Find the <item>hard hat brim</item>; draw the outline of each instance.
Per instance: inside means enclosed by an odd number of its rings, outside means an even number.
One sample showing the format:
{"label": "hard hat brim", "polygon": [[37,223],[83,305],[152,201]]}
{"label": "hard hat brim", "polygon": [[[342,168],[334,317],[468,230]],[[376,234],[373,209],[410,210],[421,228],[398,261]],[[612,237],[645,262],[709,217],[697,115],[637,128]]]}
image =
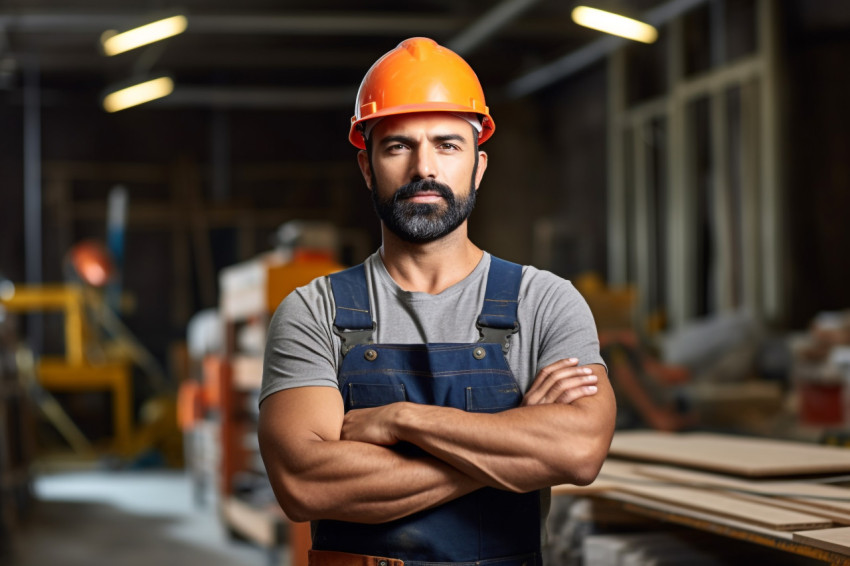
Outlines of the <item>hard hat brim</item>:
{"label": "hard hat brim", "polygon": [[483,143],[492,136],[495,130],[495,124],[489,114],[488,108],[484,107],[484,113],[466,106],[442,102],[434,102],[391,107],[364,115],[359,120],[357,116],[352,116],[349,140],[354,146],[360,149],[366,149],[365,140],[362,134],[361,124],[370,120],[391,116],[423,112],[445,112],[454,113],[459,112],[476,114],[481,118],[482,129],[479,135],[478,144]]}

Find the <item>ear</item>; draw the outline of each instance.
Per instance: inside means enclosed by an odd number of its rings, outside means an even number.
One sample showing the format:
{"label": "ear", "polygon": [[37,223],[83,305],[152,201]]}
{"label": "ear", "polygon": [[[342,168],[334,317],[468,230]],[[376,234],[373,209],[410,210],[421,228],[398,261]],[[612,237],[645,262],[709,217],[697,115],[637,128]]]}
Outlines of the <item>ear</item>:
{"label": "ear", "polygon": [[362,175],[366,183],[368,189],[371,190],[372,184],[372,172],[367,151],[365,150],[360,150],[357,155],[358,164]]}
{"label": "ear", "polygon": [[475,180],[475,186],[476,190],[478,189],[482,179],[488,163],[488,157],[487,153],[483,151],[478,151],[478,163]]}

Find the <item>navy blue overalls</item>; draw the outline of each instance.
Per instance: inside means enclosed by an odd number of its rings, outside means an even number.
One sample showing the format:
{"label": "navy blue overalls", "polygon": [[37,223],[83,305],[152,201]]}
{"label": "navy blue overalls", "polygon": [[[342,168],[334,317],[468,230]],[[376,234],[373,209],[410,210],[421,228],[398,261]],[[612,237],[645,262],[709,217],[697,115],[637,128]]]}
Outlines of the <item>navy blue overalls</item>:
{"label": "navy blue overalls", "polygon": [[[457,408],[472,412],[497,412],[518,406],[523,396],[505,358],[508,336],[518,329],[516,313],[522,266],[491,257],[484,303],[476,323],[483,337],[478,343],[374,344],[370,340],[375,328],[372,319],[364,265],[358,266],[330,276],[336,307],[334,326],[343,341],[344,358],[339,374],[339,383],[346,411],[404,401]],[[419,512],[401,519],[377,525],[324,520],[314,523],[313,546],[314,550],[325,550],[401,559],[408,566],[439,562],[461,564],[482,562],[494,566],[534,566],[540,564],[540,495],[538,491],[521,494],[490,488],[483,488],[436,508]],[[397,449],[415,452],[420,449],[411,445],[399,445]]]}

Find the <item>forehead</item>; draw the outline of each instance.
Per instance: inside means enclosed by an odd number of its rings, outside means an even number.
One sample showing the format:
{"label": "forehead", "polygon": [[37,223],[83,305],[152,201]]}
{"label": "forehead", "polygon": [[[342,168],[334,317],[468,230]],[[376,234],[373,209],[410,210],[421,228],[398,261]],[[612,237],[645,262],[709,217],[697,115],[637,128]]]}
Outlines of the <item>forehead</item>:
{"label": "forehead", "polygon": [[462,136],[470,140],[472,126],[464,119],[446,112],[421,112],[396,115],[381,119],[376,125],[372,134],[377,139],[393,135],[417,136],[423,134],[427,136],[434,135],[445,135],[449,134]]}

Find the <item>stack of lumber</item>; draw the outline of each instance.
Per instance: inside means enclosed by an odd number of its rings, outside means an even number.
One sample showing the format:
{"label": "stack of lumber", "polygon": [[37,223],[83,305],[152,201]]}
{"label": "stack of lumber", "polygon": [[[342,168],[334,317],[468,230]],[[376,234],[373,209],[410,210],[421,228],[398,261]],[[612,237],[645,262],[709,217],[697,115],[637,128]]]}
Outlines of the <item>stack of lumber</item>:
{"label": "stack of lumber", "polygon": [[617,500],[633,510],[640,510],[653,517],[676,522],[712,532],[816,557],[823,556],[835,562],[833,554],[850,557],[850,486],[850,477],[841,477],[850,473],[850,449],[785,441],[701,433],[667,433],[640,431],[624,431],[616,434],[607,460],[595,482],[587,487],[559,486],[552,489],[554,494],[586,494]]}

